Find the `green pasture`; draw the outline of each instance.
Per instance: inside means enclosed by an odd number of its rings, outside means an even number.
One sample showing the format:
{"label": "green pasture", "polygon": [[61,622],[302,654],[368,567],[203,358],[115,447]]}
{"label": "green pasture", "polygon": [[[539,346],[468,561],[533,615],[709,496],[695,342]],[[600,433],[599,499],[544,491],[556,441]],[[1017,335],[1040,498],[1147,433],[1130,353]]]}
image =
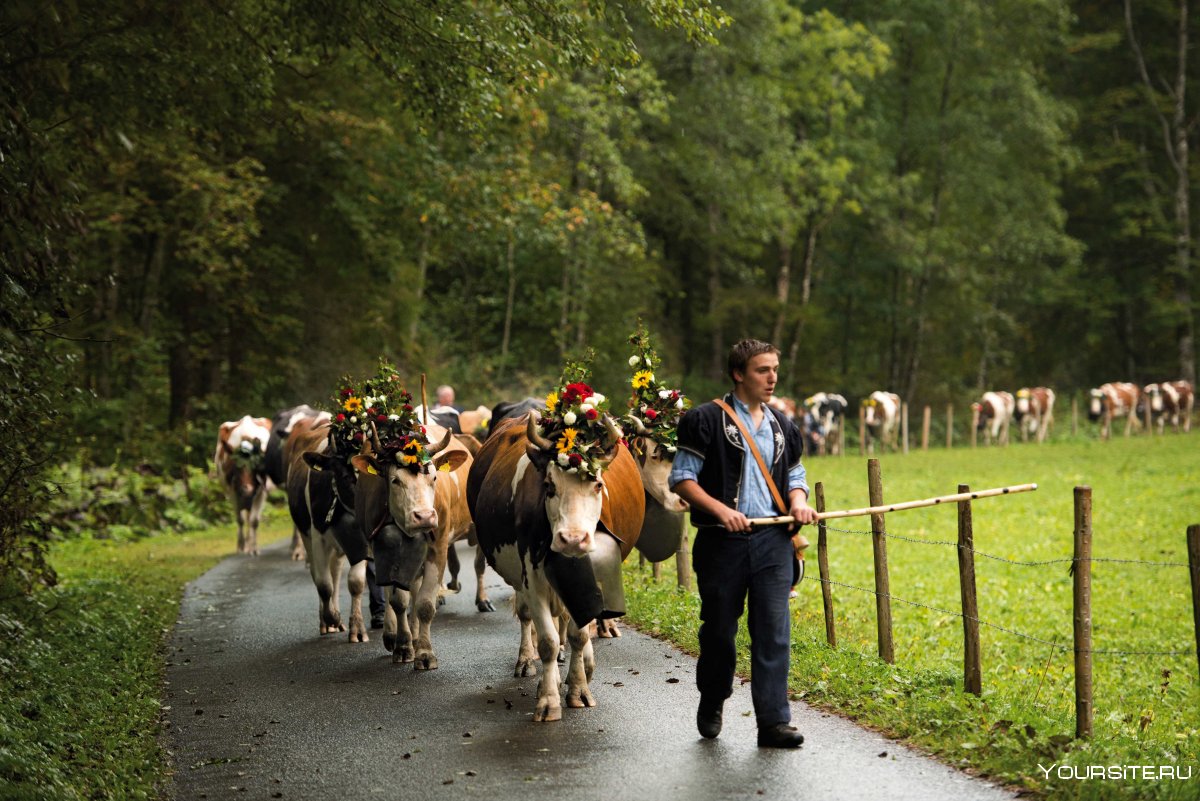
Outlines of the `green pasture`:
{"label": "green pasture", "polygon": [[[57,544],[50,555],[60,583],[29,598],[7,599],[0,606],[0,772],[0,799],[143,799],[160,797],[167,764],[160,738],[161,694],[165,670],[165,641],[175,623],[184,585],[236,551],[236,527],[231,514],[229,523],[187,533],[169,533],[133,540],[79,538]],[[261,546],[291,534],[286,511],[271,510],[259,534]]]}
{"label": "green pasture", "polygon": [[[1095,737],[1089,742],[1075,741],[1074,681],[1072,643],[1072,582],[1067,563],[1024,567],[978,556],[976,562],[980,620],[1057,644],[1053,646],[986,626],[981,629],[983,692],[980,700],[963,693],[963,638],[956,547],[933,543],[957,539],[957,517],[954,505],[893,513],[887,517],[887,533],[921,541],[887,540],[892,595],[924,606],[892,601],[895,662],[891,667],[877,657],[875,597],[867,592],[833,586],[838,647],[827,647],[813,529],[807,572],[794,612],[792,690],[809,703],[836,710],[909,741],[948,761],[1057,798],[1200,798],[1200,685],[1188,568],[1099,562],[1092,564],[1094,650],[1127,652],[1181,651],[1178,655],[1094,654]],[[976,490],[1036,481],[1037,492],[976,501],[973,505],[976,550],[1006,559],[1029,562],[1071,558],[1073,546],[1073,487],[1086,484],[1093,489],[1094,557],[1187,563],[1185,527],[1200,522],[1200,434],[971,449],[937,450],[880,456],[886,503],[954,493],[961,482]],[[698,598],[675,590],[674,562],[667,563],[657,583],[632,560],[627,566],[630,621],[694,651]],[[830,580],[860,588],[874,588],[869,517],[838,520],[829,533]],[[829,510],[869,506],[865,458],[857,455],[809,460],[809,483],[823,482]],[[1192,781],[1047,781],[1037,765],[1173,765],[1194,770]],[[748,677],[748,639],[741,653]]]}

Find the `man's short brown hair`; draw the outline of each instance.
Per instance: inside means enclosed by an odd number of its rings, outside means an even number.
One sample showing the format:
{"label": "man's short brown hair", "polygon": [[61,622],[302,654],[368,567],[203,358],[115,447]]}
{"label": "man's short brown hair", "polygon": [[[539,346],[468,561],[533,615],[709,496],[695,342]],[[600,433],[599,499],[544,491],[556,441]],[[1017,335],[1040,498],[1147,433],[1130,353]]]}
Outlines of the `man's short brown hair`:
{"label": "man's short brown hair", "polygon": [[737,381],[734,375],[735,371],[744,373],[751,358],[764,353],[771,353],[778,356],[780,352],[774,345],[760,340],[747,338],[739,341],[731,347],[728,357],[728,372],[730,379],[736,383]]}

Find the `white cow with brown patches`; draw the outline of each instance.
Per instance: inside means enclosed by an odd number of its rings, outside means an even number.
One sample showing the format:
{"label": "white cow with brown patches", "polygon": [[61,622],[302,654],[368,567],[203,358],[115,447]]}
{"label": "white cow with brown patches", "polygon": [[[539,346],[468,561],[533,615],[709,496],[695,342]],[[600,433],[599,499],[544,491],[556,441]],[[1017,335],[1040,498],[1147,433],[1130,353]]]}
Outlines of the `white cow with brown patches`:
{"label": "white cow with brown patches", "polygon": [[976,418],[976,429],[984,432],[986,444],[1007,445],[1009,440],[1008,431],[1015,408],[1015,400],[1012,394],[1004,391],[990,391],[984,393],[980,401],[973,404],[972,408]]}
{"label": "white cow with brown patches", "polygon": [[1053,409],[1056,397],[1052,389],[1044,387],[1026,387],[1018,390],[1014,417],[1020,428],[1023,441],[1027,441],[1029,435],[1034,434],[1038,443],[1044,442],[1053,424]]}
{"label": "white cow with brown patches", "polygon": [[1138,419],[1137,410],[1141,396],[1141,391],[1135,384],[1124,382],[1110,382],[1090,391],[1089,420],[1101,422],[1101,439],[1105,440],[1110,437],[1112,421],[1116,418],[1126,417],[1125,435],[1129,436],[1133,428],[1140,428],[1141,423]]}
{"label": "white cow with brown patches", "polygon": [[1186,381],[1180,381],[1149,384],[1144,387],[1145,398],[1149,406],[1152,418],[1157,424],[1159,434],[1163,433],[1165,424],[1169,421],[1177,434],[1180,430],[1181,424],[1184,432],[1189,432],[1194,409],[1194,394],[1192,384]]}
{"label": "white cow with brown patches", "polygon": [[894,393],[875,391],[862,404],[862,410],[868,453],[874,453],[875,441],[881,441],[885,449],[896,450],[896,440],[902,402],[899,396]]}
{"label": "white cow with brown patches", "polygon": [[253,418],[247,415],[237,421],[224,422],[220,427],[214,458],[215,475],[221,480],[233,502],[238,525],[237,552],[258,556],[257,533],[270,481],[265,467],[265,457],[271,434],[272,420],[265,418]]}

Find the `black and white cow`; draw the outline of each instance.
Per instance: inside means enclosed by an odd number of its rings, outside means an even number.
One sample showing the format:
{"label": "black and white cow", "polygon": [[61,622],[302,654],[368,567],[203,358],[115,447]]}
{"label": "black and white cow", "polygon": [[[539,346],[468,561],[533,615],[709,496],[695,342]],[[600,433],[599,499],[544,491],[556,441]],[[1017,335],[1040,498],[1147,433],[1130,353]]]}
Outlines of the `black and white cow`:
{"label": "black and white cow", "polygon": [[[281,489],[286,493],[286,484],[288,463],[284,453],[284,446],[296,423],[303,419],[311,418],[317,422],[332,419],[328,411],[319,411],[307,405],[301,405],[280,411],[273,418],[265,456],[265,468],[272,485]],[[291,549],[291,558],[296,561],[305,560],[306,554],[299,529],[294,527]]]}
{"label": "black and white cow", "polygon": [[848,402],[842,395],[834,393],[819,392],[804,400],[804,406],[812,413],[824,438],[821,454],[840,455],[843,451],[843,436],[845,414],[848,408]]}

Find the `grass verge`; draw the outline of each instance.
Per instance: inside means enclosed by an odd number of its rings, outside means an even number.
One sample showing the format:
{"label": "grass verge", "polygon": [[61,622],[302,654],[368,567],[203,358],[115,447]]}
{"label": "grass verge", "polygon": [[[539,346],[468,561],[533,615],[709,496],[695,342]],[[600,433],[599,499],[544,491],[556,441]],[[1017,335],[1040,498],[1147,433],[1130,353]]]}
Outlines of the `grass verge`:
{"label": "grass verge", "polygon": [[[895,665],[887,665],[876,656],[875,597],[868,592],[833,586],[838,647],[827,646],[813,532],[808,576],[794,608],[791,690],[812,705],[834,710],[921,747],[948,762],[1055,799],[1194,799],[1200,797],[1200,683],[1187,567],[1093,563],[1093,649],[1120,652],[1094,656],[1095,735],[1090,741],[1075,741],[1071,580],[1065,563],[1027,567],[976,557],[980,619],[1056,644],[1052,646],[986,626],[982,630],[983,695],[979,698],[963,693],[962,634],[956,546],[936,543],[956,540],[956,512],[941,507],[891,514],[887,532],[914,540],[888,539],[891,594],[924,607],[893,601]],[[974,503],[975,549],[1011,560],[1041,561],[1072,557],[1074,485],[1091,485],[1094,493],[1094,557],[1186,563],[1186,525],[1200,522],[1200,475],[1195,454],[1200,435],[937,451],[881,458],[886,501],[902,501],[956,492],[960,481],[978,489],[1037,481],[1038,492]],[[676,590],[673,561],[657,583],[632,560],[625,566],[631,623],[695,654],[699,603],[694,593]],[[859,588],[874,588],[869,518],[843,520],[829,533],[830,579]],[[868,506],[865,458],[850,457],[809,461],[809,483],[824,482],[828,509]],[[1140,769],[1083,780],[1091,766],[1146,766],[1166,766],[1192,779],[1141,780]],[[740,672],[749,676],[748,639],[743,625],[739,644]]]}
{"label": "grass verge", "polygon": [[[235,551],[236,528],[231,524],[179,534],[165,534],[136,541],[77,539],[58,544],[50,555],[60,580],[57,587],[0,605],[0,672],[4,677],[0,703],[0,799],[145,799],[158,797],[166,763],[159,741],[165,638],[176,621],[183,586]],[[286,511],[270,510],[260,535],[260,546],[291,534]]]}

